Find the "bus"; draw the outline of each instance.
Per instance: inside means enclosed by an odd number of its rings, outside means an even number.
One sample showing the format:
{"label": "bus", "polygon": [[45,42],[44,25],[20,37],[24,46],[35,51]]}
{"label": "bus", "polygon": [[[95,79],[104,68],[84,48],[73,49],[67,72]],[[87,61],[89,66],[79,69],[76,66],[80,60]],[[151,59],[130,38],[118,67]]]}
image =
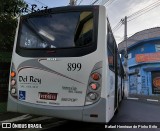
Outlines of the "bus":
{"label": "bus", "polygon": [[104,6],[98,5],[87,6],[70,6],[53,8],[25,15],[20,17],[18,24],[13,50],[10,72],[8,99],[8,103],[7,107],[8,111],[33,114],[38,115],[51,116],[59,118],[88,122],[104,123],[109,122],[118,108],[119,104],[122,99],[123,89],[123,69],[115,40],[107,17],[106,16],[106,10]]}

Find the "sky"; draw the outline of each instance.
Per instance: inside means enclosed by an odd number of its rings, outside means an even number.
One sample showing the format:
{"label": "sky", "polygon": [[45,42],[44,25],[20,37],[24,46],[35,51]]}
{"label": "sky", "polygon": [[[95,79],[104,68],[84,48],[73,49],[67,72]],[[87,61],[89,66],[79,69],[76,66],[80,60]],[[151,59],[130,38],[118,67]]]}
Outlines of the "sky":
{"label": "sky", "polygon": [[[156,27],[160,27],[160,0],[100,0],[95,4],[100,4],[104,5],[105,2],[108,1],[105,5],[110,23],[112,29],[115,29],[115,26],[119,23],[122,18],[123,20],[125,16],[127,16],[128,18],[127,27],[127,36],[129,37],[136,33],[137,32],[147,29]],[[50,8],[54,7],[65,6],[69,5],[70,0],[23,0],[26,1],[29,5],[31,4],[35,4],[40,8],[47,5]],[[124,36],[124,26],[125,25],[121,24],[118,29],[114,30],[113,31],[117,44],[121,42],[123,40]],[[152,7],[154,8],[150,10],[142,15],[140,14],[136,14],[139,16],[133,16],[132,14],[138,11],[140,11],[138,10],[147,11],[143,9],[148,6]],[[95,0],[77,0],[77,4],[84,5],[88,5],[92,4]],[[128,16],[132,16],[133,17],[129,17]]]}

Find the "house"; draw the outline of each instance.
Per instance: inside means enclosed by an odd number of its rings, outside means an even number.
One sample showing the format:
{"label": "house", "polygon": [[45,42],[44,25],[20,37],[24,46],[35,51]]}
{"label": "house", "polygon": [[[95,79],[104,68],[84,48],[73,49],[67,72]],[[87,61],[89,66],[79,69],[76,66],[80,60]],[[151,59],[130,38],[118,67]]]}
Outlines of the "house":
{"label": "house", "polygon": [[[129,94],[131,94],[150,95],[151,96],[156,95],[154,96],[160,95],[160,27],[156,27],[156,28],[147,29],[139,32],[135,34],[128,38],[127,42],[128,60],[128,76],[129,90],[128,88]],[[118,46],[119,52],[121,53],[122,61],[124,61],[124,51],[125,43],[123,40]]]}

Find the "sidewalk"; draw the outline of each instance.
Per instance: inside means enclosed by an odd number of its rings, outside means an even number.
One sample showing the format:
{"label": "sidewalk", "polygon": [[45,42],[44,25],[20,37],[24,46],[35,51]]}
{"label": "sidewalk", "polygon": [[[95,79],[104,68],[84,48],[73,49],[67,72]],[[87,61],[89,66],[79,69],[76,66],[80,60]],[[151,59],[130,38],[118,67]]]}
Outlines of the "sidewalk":
{"label": "sidewalk", "polygon": [[160,96],[153,96],[145,95],[133,94],[129,94],[128,97],[130,99],[137,99],[142,100],[151,101],[160,102]]}

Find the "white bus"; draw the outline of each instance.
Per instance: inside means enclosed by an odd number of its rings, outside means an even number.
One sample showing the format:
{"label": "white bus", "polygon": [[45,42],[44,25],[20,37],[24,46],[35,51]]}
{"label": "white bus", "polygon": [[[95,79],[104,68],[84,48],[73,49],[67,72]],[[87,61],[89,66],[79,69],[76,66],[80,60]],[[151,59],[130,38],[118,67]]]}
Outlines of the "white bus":
{"label": "white bus", "polygon": [[49,9],[42,12],[37,12],[23,16],[19,19],[13,51],[10,78],[8,98],[8,111],[34,114],[41,115],[52,116],[60,118],[89,122],[105,123],[110,121],[114,114],[121,100],[122,94],[123,69],[116,45],[106,14],[106,10],[104,6],[69,6],[65,7],[61,7]]}

